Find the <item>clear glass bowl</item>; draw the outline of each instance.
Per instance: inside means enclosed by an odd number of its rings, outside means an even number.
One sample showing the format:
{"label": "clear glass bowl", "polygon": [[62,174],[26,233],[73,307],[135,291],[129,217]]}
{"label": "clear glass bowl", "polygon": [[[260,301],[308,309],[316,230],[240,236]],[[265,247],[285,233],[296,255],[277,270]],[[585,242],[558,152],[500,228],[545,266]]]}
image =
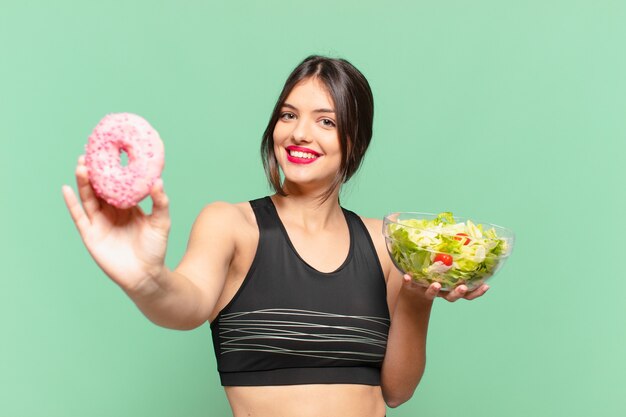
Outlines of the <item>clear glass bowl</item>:
{"label": "clear glass bowl", "polygon": [[444,291],[448,291],[462,284],[466,285],[469,291],[477,288],[494,275],[503,265],[512,252],[515,238],[514,233],[508,229],[493,224],[476,222],[466,218],[454,216],[454,222],[443,221],[442,225],[430,226],[415,224],[404,224],[408,220],[435,220],[438,214],[415,212],[395,212],[384,217],[383,230],[387,249],[396,267],[404,274],[410,275],[415,282],[426,287],[438,281]]}

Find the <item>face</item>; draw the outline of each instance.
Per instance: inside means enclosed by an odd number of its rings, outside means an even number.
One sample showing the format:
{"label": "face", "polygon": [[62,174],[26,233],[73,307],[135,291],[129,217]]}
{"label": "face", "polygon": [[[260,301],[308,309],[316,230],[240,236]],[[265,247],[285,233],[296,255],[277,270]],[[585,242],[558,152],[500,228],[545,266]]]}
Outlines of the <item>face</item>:
{"label": "face", "polygon": [[341,152],[336,120],[334,104],[323,83],[315,79],[310,78],[302,81],[293,88],[281,109],[280,116],[273,131],[274,151],[279,164],[285,176],[285,186],[312,187],[326,189],[331,184],[340,168],[341,162]]}

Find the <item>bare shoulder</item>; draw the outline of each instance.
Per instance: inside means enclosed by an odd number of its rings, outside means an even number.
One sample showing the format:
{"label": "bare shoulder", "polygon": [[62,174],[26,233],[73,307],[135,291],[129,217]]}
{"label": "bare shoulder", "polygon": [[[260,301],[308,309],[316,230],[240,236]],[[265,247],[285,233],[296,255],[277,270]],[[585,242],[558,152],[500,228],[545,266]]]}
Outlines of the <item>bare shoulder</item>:
{"label": "bare shoulder", "polygon": [[231,230],[235,232],[243,227],[249,226],[253,227],[256,223],[252,209],[248,202],[236,203],[230,203],[221,201],[217,201],[206,205],[201,211],[197,217],[196,222],[199,226],[215,228],[217,230]]}
{"label": "bare shoulder", "polygon": [[249,203],[239,203],[235,204],[218,201],[206,205],[201,211],[194,222],[189,239],[187,249],[180,264],[177,269],[191,277],[219,276],[223,280],[227,273],[229,265],[235,255],[248,240],[253,240],[256,232],[256,223]]}
{"label": "bare shoulder", "polygon": [[390,307],[390,311],[393,311],[402,282],[401,275],[396,267],[395,267],[387,250],[385,239],[383,235],[383,219],[377,219],[365,218],[361,218],[367,228],[370,234],[380,261],[387,283],[387,300]]}
{"label": "bare shoulder", "polygon": [[250,241],[254,241],[255,228],[250,223],[251,219],[246,207],[247,203],[234,204],[220,201],[205,205],[199,213],[193,225],[185,253],[181,261],[175,270],[195,283],[204,294],[201,308],[203,317],[209,318],[214,310],[224,290],[234,259],[248,246]]}
{"label": "bare shoulder", "polygon": [[228,252],[231,257],[237,248],[247,239],[251,238],[257,230],[255,217],[249,203],[231,203],[220,201],[216,201],[205,206],[198,215],[193,225],[190,236],[189,244],[189,248],[197,247],[200,251],[204,251],[208,249],[219,252],[223,251]]}
{"label": "bare shoulder", "polygon": [[375,237],[380,237],[382,240],[382,227],[383,223],[381,219],[361,217],[361,219],[367,228],[371,235],[373,240],[375,240]]}
{"label": "bare shoulder", "polygon": [[366,227],[370,235],[378,256],[385,275],[387,277],[391,267],[390,258],[387,252],[385,241],[382,232],[383,223],[382,219],[372,218],[360,217]]}

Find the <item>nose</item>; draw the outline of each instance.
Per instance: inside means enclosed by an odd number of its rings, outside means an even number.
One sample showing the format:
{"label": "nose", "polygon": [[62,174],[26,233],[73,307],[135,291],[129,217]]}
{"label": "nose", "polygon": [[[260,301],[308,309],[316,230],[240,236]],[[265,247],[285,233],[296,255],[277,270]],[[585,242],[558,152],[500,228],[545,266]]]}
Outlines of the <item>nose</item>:
{"label": "nose", "polygon": [[308,123],[304,117],[297,120],[291,133],[292,139],[295,143],[306,143],[311,141]]}

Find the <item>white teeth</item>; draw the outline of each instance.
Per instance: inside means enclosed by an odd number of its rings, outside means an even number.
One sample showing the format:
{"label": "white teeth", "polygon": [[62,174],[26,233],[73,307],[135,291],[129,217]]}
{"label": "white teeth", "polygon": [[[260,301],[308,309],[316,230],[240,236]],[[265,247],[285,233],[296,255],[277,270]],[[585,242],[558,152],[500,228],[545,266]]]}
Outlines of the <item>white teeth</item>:
{"label": "white teeth", "polygon": [[303,152],[290,150],[290,155],[295,157],[308,159],[312,159],[316,158],[316,156],[310,153]]}

